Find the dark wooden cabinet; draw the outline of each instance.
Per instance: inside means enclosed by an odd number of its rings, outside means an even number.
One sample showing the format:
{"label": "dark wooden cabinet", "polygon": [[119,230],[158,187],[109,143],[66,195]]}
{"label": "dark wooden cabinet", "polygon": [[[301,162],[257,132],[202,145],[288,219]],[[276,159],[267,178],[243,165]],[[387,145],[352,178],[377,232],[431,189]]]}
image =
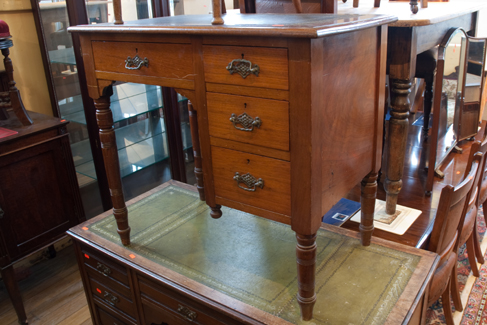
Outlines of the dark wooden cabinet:
{"label": "dark wooden cabinet", "polygon": [[[0,127],[14,131],[19,133],[0,139],[0,266],[5,283],[14,282],[12,264],[27,255],[50,244],[65,235],[65,231],[71,227],[85,220],[71,153],[68,135],[66,129],[67,121],[30,112],[29,114],[35,122],[30,126],[23,126],[14,116],[7,120],[0,121]],[[20,321],[25,321],[25,314],[16,283],[11,284],[15,286],[8,292],[11,296]]]}

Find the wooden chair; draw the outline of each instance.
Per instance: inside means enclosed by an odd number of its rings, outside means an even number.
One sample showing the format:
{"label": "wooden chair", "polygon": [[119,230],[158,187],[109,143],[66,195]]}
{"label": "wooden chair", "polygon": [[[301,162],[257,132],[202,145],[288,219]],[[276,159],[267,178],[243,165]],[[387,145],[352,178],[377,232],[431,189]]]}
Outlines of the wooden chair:
{"label": "wooden chair", "polygon": [[482,154],[478,153],[470,156],[470,160],[467,166],[464,179],[456,186],[447,185],[442,190],[428,249],[440,255],[440,261],[430,284],[428,302],[428,306],[432,304],[442,297],[444,313],[448,325],[454,325],[451,304],[450,293],[454,294],[453,295],[455,306],[459,303],[459,297],[458,293],[454,292],[457,279],[456,273],[457,255],[460,235],[462,230],[466,211],[481,161]]}

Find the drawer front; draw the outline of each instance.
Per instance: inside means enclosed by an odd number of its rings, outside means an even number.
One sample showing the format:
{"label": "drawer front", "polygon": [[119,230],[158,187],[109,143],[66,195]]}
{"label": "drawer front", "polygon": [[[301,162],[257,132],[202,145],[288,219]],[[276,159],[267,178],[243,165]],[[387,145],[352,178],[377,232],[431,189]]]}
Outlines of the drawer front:
{"label": "drawer front", "polygon": [[141,295],[141,299],[144,311],[145,318],[145,322],[149,324],[154,321],[157,324],[166,323],[170,325],[177,324],[186,324],[191,323],[195,324],[222,325],[226,325],[239,324],[239,322],[217,311],[197,302],[197,299],[190,299],[181,295],[177,292],[160,285],[155,284],[143,278],[139,278],[139,284]]}
{"label": "drawer front", "polygon": [[95,272],[112,281],[119,283],[123,285],[128,289],[129,287],[129,282],[126,268],[112,261],[93,252],[93,251],[82,246],[82,255],[85,266],[89,271]]}
{"label": "drawer front", "polygon": [[212,93],[207,93],[207,99],[208,115],[210,136],[222,138],[280,150],[289,151],[289,104],[285,101],[272,100],[240,96]]}
{"label": "drawer front", "polygon": [[[288,56],[287,49],[276,48],[243,47],[231,46],[203,46],[205,81],[213,83],[241,85],[246,86],[287,90],[289,89],[288,74]],[[229,67],[233,60],[233,67],[239,65],[238,70],[249,74],[243,76],[237,72],[230,73],[230,70],[235,71],[238,69]],[[242,59],[249,62],[241,62]],[[256,66],[258,66],[258,73]],[[249,69],[255,73],[250,72]]]}
{"label": "drawer front", "polygon": [[93,295],[97,297],[105,303],[111,306],[115,309],[120,311],[134,318],[136,317],[136,308],[132,300],[126,297],[120,293],[110,288],[99,282],[95,279],[89,278],[90,285],[90,289]]}
{"label": "drawer front", "polygon": [[[92,44],[95,66],[95,70],[100,71],[166,78],[177,79],[194,80],[191,45],[187,44],[170,44],[148,43],[135,43],[94,41]],[[143,61],[146,57],[148,61],[147,67],[143,64],[137,69],[137,63],[127,64],[126,61],[129,57],[133,60],[136,55]]]}
{"label": "drawer front", "polygon": [[95,304],[95,308],[101,325],[131,325],[135,324],[134,322],[126,320],[121,320],[121,318],[126,318],[115,314],[115,315],[99,306],[99,305]]}
{"label": "drawer front", "polygon": [[[263,209],[290,216],[291,207],[290,203],[291,199],[290,190],[290,163],[285,161],[217,147],[212,147],[212,159],[215,194],[220,197]],[[255,178],[256,181],[252,186],[251,177]],[[259,183],[260,178],[263,182]]]}

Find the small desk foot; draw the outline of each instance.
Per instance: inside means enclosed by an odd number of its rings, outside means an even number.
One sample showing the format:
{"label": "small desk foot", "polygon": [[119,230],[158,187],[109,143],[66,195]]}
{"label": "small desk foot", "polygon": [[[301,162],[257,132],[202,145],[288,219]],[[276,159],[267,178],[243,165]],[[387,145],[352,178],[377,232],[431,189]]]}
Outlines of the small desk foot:
{"label": "small desk foot", "polygon": [[312,235],[304,235],[296,234],[297,242],[296,250],[298,282],[298,294],[297,299],[300,307],[303,320],[307,321],[312,319],[313,315],[313,308],[316,301],[315,286],[315,275],[316,253],[316,233]]}
{"label": "small desk foot", "polygon": [[374,215],[376,198],[377,190],[377,182],[378,174],[372,172],[365,177],[361,183],[361,222],[359,227],[361,236],[361,242],[363,246],[369,246],[371,242],[371,239],[374,228]]}
{"label": "small desk foot", "polygon": [[16,281],[14,269],[12,265],[0,270],[0,272],[6,288],[11,300],[17,315],[19,324],[23,325],[28,323],[20,291],[17,280]]}
{"label": "small desk foot", "polygon": [[210,212],[210,216],[215,219],[217,219],[221,217],[222,216],[221,205],[217,205],[214,207],[210,207],[211,211]]}

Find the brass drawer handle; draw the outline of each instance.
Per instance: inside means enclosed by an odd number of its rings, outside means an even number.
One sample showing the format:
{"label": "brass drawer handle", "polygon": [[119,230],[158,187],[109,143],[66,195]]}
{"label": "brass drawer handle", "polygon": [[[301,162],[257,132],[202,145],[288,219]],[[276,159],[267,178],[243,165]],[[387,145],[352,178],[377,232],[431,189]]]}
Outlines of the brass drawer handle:
{"label": "brass drawer handle", "polygon": [[254,64],[252,68],[252,63],[249,61],[242,58],[243,59],[235,59],[230,62],[226,68],[230,73],[232,75],[233,73],[237,73],[245,79],[248,75],[253,74],[257,76],[259,75],[260,69],[258,65]]}
{"label": "brass drawer handle", "polygon": [[[229,119],[233,124],[236,129],[249,132],[253,131],[254,127],[260,128],[262,124],[261,118],[257,117],[256,116],[255,120],[250,116],[245,113],[242,114],[238,116],[235,115],[237,114],[232,113],[230,119]],[[238,127],[237,124],[240,124],[244,127]]]}
{"label": "brass drawer handle", "polygon": [[178,305],[178,309],[177,310],[179,314],[180,314],[188,320],[191,321],[195,320],[197,317],[197,313],[184,306],[180,305]]}
{"label": "brass drawer handle", "polygon": [[129,70],[137,70],[141,68],[143,66],[148,67],[149,65],[149,61],[147,58],[141,59],[140,58],[137,53],[137,55],[132,59],[129,55],[125,61],[125,68]]}
{"label": "brass drawer handle", "polygon": [[[264,180],[260,178],[258,179],[257,179],[249,173],[247,173],[241,176],[238,172],[236,172],[234,178],[237,182],[238,187],[244,190],[248,191],[255,192],[257,187],[260,187],[262,190],[264,186]],[[240,183],[244,183],[247,187],[244,187],[240,185]]]}
{"label": "brass drawer handle", "polygon": [[98,261],[97,268],[98,272],[106,276],[110,275],[112,271],[111,270],[110,268],[106,266],[99,262]]}
{"label": "brass drawer handle", "polygon": [[114,306],[119,302],[119,298],[110,293],[106,291],[105,292],[104,297],[107,302]]}

